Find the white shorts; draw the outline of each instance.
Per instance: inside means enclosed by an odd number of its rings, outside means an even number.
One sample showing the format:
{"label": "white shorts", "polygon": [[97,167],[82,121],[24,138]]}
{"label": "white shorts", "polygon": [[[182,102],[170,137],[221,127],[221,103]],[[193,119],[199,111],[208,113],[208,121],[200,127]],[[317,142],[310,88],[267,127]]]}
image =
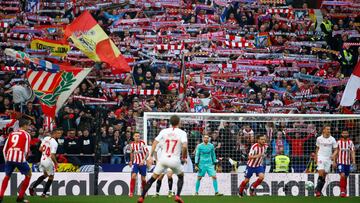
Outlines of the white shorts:
{"label": "white shorts", "polygon": [[42,172],[46,172],[49,175],[54,175],[55,171],[55,167],[53,161],[49,159],[44,159],[46,160],[41,160],[40,165],[39,167]]}
{"label": "white shorts", "polygon": [[326,159],[318,158],[317,169],[318,170],[323,170],[327,173],[329,173],[332,165],[332,161],[328,159]]}
{"label": "white shorts", "polygon": [[155,174],[160,175],[160,174],[169,172],[169,169],[173,171],[173,173],[177,175],[183,173],[183,171],[181,163],[179,160],[169,159],[162,159],[164,160],[160,160],[156,165],[154,171]]}

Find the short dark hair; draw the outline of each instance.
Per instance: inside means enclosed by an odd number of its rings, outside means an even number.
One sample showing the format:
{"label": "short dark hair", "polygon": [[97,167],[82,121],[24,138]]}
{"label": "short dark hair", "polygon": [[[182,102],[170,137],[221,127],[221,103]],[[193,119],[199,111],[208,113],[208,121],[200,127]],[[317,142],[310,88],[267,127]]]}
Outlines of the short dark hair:
{"label": "short dark hair", "polygon": [[74,128],[70,128],[68,131],[68,132],[71,131],[76,131],[76,129]]}
{"label": "short dark hair", "polygon": [[134,136],[136,134],[140,134],[141,136],[141,133],[137,131],[136,131],[131,135]]}
{"label": "short dark hair", "polygon": [[19,118],[19,127],[24,127],[25,126],[30,125],[30,121],[29,120],[25,118],[21,118],[20,120]]}
{"label": "short dark hair", "polygon": [[180,121],[180,117],[176,115],[174,115],[170,117],[170,123],[172,126],[176,126],[179,125]]}
{"label": "short dark hair", "polygon": [[261,137],[265,137],[265,135],[259,134],[261,135],[257,135],[256,138],[258,141]]}
{"label": "short dark hair", "polygon": [[61,131],[62,131],[64,130],[60,127],[56,128],[54,128],[52,132]]}

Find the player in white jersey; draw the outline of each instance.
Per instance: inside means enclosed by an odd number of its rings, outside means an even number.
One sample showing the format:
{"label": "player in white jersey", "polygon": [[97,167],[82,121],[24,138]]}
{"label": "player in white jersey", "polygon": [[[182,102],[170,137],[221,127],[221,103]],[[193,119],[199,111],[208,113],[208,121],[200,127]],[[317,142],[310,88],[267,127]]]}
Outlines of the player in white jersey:
{"label": "player in white jersey", "polygon": [[29,189],[29,192],[31,196],[36,196],[35,189],[39,184],[41,184],[44,179],[48,178],[48,181],[46,183],[42,194],[41,197],[46,198],[48,197],[46,193],[47,193],[52,183],[54,178],[54,174],[57,166],[56,153],[58,146],[56,139],[60,138],[63,133],[62,129],[58,128],[53,130],[51,136],[48,136],[44,138],[39,149],[42,153],[42,155],[40,163],[40,168],[43,172],[43,175],[39,177]]}
{"label": "player in white jersey", "polygon": [[[168,197],[171,198],[174,194],[172,190],[173,182],[173,177],[172,179],[173,171],[170,169],[168,169],[158,177],[156,184],[156,194],[152,197],[159,197],[160,195],[160,190],[162,183],[162,181],[165,175],[167,175],[168,181],[168,185],[169,189],[168,193]],[[154,157],[156,162],[158,162],[161,158],[161,153],[163,149],[163,143],[159,143],[156,148],[155,150]]]}
{"label": "player in white jersey", "polygon": [[158,177],[169,167],[178,177],[177,189],[177,193],[175,197],[175,202],[184,203],[180,196],[184,181],[184,174],[181,165],[186,162],[187,158],[187,133],[184,131],[178,128],[180,124],[180,118],[174,114],[170,119],[171,128],[167,128],[161,131],[153,143],[150,157],[149,162],[153,162],[152,158],[154,154],[156,147],[159,143],[164,143],[164,148],[162,151],[160,160],[157,163],[152,176],[148,181],[143,191],[141,196],[138,200],[138,203],[143,203],[145,196],[147,192]]}
{"label": "player in white jersey", "polygon": [[336,163],[335,159],[336,153],[337,143],[334,137],[331,136],[331,127],[327,125],[325,125],[322,131],[322,135],[317,138],[316,143],[316,155],[315,160],[317,164],[317,168],[319,176],[318,179],[317,185],[315,189],[315,193],[316,197],[320,197],[322,193],[321,192],[325,184],[325,180],[327,173],[329,173],[332,165],[336,168]]}

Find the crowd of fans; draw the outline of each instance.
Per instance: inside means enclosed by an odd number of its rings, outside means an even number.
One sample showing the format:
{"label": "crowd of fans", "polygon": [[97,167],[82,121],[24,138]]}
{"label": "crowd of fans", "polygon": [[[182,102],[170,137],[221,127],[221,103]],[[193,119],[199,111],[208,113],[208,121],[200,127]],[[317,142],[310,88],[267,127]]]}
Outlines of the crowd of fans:
{"label": "crowd of fans", "polygon": [[[345,110],[338,106],[346,83],[360,57],[359,41],[360,21],[358,7],[346,6],[323,6],[318,14],[305,3],[299,8],[284,4],[273,4],[269,1],[178,0],[156,1],[130,1],[79,1],[75,4],[60,0],[38,3],[39,7],[26,1],[1,1],[0,18],[0,66],[2,70],[0,77],[0,112],[5,118],[14,113],[13,109],[18,110],[32,119],[32,158],[35,163],[39,160],[38,144],[48,132],[38,100],[32,98],[25,79],[24,64],[5,56],[3,49],[10,48],[27,52],[32,56],[58,63],[64,63],[80,67],[93,67],[92,73],[75,90],[57,116],[56,125],[63,128],[65,133],[59,141],[59,154],[81,154],[85,156],[60,156],[61,161],[69,161],[76,165],[91,163],[95,148],[96,122],[100,113],[101,123],[99,146],[103,163],[126,163],[129,159],[128,145],[137,126],[144,112],[224,112],[247,113],[339,113]],[[99,24],[119,48],[122,54],[131,61],[132,73],[116,74],[104,63],[94,63],[72,46],[66,57],[56,57],[29,49],[29,44],[33,36],[56,40],[63,40],[63,28],[84,11],[88,9]],[[246,153],[254,133],[265,133],[250,125],[226,123],[224,127],[210,130],[213,144],[232,155],[220,153],[219,157],[235,159],[241,161]],[[303,161],[303,157],[313,151],[315,134],[284,133],[284,129],[273,126],[269,141],[273,147],[272,155],[277,154],[276,143],[282,143],[284,152]],[[149,123],[149,138],[153,138],[159,130],[169,125],[166,120],[154,120]],[[179,102],[179,89],[183,65],[186,72],[184,102]],[[193,126],[188,133],[196,137],[191,145],[193,150],[204,131]],[[102,106],[88,105],[87,101],[75,96],[106,99]],[[21,39],[10,34],[21,32],[27,30],[30,38]],[[358,113],[357,103],[348,111]],[[301,146],[312,146],[302,150]],[[153,90],[145,93],[139,90]],[[286,1],[273,1],[281,3]]]}

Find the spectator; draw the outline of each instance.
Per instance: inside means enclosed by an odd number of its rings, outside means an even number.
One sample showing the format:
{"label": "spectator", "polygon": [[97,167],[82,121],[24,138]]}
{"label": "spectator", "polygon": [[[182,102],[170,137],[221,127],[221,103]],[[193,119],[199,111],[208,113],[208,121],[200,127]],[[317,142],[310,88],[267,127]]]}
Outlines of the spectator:
{"label": "spectator", "polygon": [[[276,139],[272,139],[271,144],[272,152],[272,156],[274,157],[279,154],[279,153],[287,156],[289,156],[289,154],[290,148],[288,143],[284,137],[283,134],[283,132],[279,131],[277,131],[275,138]],[[282,152],[280,153],[280,150],[282,150]]]}
{"label": "spectator", "polygon": [[315,156],[316,156],[314,152],[312,152],[310,156],[309,160],[306,165],[306,168],[305,173],[315,173],[317,169],[316,163],[315,160]]}
{"label": "spectator", "polygon": [[304,170],[303,165],[304,167],[304,143],[309,139],[315,136],[315,132],[314,131],[310,131],[306,137],[302,137],[300,133],[298,132],[296,132],[294,137],[290,136],[287,132],[286,135],[286,139],[290,142],[291,146],[291,159],[294,164],[293,165],[295,172],[305,171]]}
{"label": "spectator", "polygon": [[90,134],[89,130],[85,130],[82,132],[83,136],[79,138],[81,141],[80,140],[81,154],[85,155],[81,158],[83,164],[93,164],[94,162],[93,156],[95,155],[95,144],[94,139]]}
{"label": "spectator", "polygon": [[122,160],[122,159],[124,156],[124,154],[125,140],[121,140],[120,135],[120,131],[116,130],[114,133],[114,137],[112,141],[110,142],[112,143],[111,148],[111,164],[117,164],[124,163]]}
{"label": "spectator", "polygon": [[64,145],[64,149],[65,153],[63,154],[67,155],[67,160],[75,166],[80,166],[81,163],[80,160],[77,155],[79,155],[81,152],[81,141],[78,137],[74,136],[76,135],[76,133],[75,129],[71,128],[67,131],[67,137],[65,138]]}

